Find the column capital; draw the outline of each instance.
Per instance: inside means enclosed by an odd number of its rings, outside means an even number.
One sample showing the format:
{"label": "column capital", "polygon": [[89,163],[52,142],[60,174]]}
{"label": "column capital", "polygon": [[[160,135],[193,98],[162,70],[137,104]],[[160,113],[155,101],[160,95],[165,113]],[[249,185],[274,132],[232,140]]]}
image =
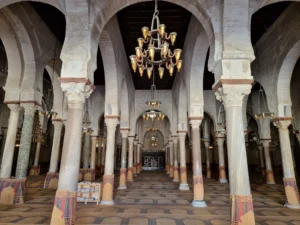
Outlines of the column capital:
{"label": "column capital", "polygon": [[180,131],[178,134],[179,138],[181,139],[186,137],[186,133],[188,132],[184,132]]}
{"label": "column capital", "polygon": [[34,116],[34,114],[37,109],[37,108],[36,104],[32,103],[21,103],[20,105],[23,109],[24,107],[24,115]]}
{"label": "column capital", "polygon": [[223,84],[221,88],[220,86],[215,92],[215,93],[217,100],[222,101],[223,101],[225,107],[229,107],[238,106],[242,107],[243,103],[244,96],[250,94],[252,86],[251,84]]}
{"label": "column capital", "polygon": [[173,135],[171,136],[174,144],[177,144],[178,140],[178,135]]}
{"label": "column capital", "polygon": [[128,138],[129,129],[127,130],[123,130],[121,129],[120,131],[122,138]]}
{"label": "column capital", "polygon": [[62,129],[63,125],[63,122],[58,120],[52,120],[52,123],[55,129]]}
{"label": "column capital", "polygon": [[105,118],[105,123],[108,129],[109,128],[117,128],[115,127],[119,124],[119,120],[116,118]]}
{"label": "column capital", "polygon": [[200,120],[190,120],[189,122],[193,130],[194,129],[200,129],[200,127],[202,120],[198,119]]}
{"label": "column capital", "polygon": [[269,139],[263,139],[265,140],[261,140],[261,142],[264,148],[265,147],[269,147],[270,146],[271,140]]}
{"label": "column capital", "polygon": [[278,118],[274,118],[272,121],[274,125],[275,126],[280,129],[287,129],[288,127],[291,123],[293,119],[292,117],[276,117]]}
{"label": "column capital", "polygon": [[78,108],[79,105],[85,102],[85,99],[89,97],[92,92],[94,88],[94,86],[85,82],[80,82],[72,81],[74,82],[62,83],[61,84],[62,90],[65,92],[68,99],[68,106],[72,108]]}
{"label": "column capital", "polygon": [[133,143],[135,137],[133,136],[128,136],[128,141],[132,143]]}
{"label": "column capital", "polygon": [[217,136],[216,141],[218,145],[223,145],[224,141],[225,141],[225,137],[218,137]]}
{"label": "column capital", "polygon": [[22,106],[21,108],[19,104],[7,104],[7,107],[11,110],[9,111],[18,112],[22,110]]}

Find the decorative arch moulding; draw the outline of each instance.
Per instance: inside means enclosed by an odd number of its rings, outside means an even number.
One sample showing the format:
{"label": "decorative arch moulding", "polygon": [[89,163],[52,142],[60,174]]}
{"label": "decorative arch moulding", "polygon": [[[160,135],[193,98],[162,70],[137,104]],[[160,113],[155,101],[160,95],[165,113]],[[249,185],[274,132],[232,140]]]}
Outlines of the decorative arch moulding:
{"label": "decorative arch moulding", "polygon": [[254,81],[254,79],[222,79],[220,80],[216,83],[214,84],[212,89],[214,93],[215,92],[221,87],[222,87],[223,84],[230,84],[234,85],[235,84],[239,84],[244,85],[249,84],[251,85]]}
{"label": "decorative arch moulding", "polygon": [[58,80],[59,81],[62,83],[84,83],[89,86],[94,90],[96,88],[92,82],[87,78],[82,78],[66,77],[59,77]]}

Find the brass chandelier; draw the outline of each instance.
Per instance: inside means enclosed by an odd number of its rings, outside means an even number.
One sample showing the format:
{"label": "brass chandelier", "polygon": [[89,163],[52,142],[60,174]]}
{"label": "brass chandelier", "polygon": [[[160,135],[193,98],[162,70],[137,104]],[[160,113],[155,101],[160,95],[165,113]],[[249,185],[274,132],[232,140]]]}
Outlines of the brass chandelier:
{"label": "brass chandelier", "polygon": [[[149,80],[151,79],[152,73],[154,66],[158,66],[158,70],[160,79],[162,79],[164,74],[164,65],[169,71],[171,77],[174,72],[174,68],[176,65],[178,73],[182,67],[183,61],[180,59],[182,51],[181,49],[175,49],[173,54],[169,47],[170,46],[168,41],[170,41],[172,46],[173,46],[176,40],[177,32],[166,33],[166,28],[165,24],[161,24],[158,16],[159,12],[157,8],[157,0],[155,0],[155,10],[152,19],[151,26],[151,30],[147,27],[143,27],[142,30],[143,38],[137,38],[138,45],[135,49],[136,55],[131,55],[130,59],[133,71],[136,72],[137,67],[141,77],[146,69]],[[144,44],[148,44],[147,49],[143,49]],[[175,59],[175,62],[172,60]]]}
{"label": "brass chandelier", "polygon": [[[262,102],[264,109],[268,109],[265,97],[264,90],[263,91],[261,84],[260,87],[258,95],[258,99],[259,109],[261,109],[261,100],[262,98]],[[259,112],[254,115],[256,120],[258,120],[261,116],[264,119],[266,119],[266,117],[270,117],[272,120],[274,117],[274,113],[269,111],[262,111],[264,112]]]}

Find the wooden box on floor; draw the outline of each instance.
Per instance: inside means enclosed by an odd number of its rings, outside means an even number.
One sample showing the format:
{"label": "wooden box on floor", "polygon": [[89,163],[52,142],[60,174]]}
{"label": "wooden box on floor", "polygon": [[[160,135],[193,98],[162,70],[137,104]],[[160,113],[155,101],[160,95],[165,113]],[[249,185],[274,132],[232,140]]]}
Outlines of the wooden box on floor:
{"label": "wooden box on floor", "polygon": [[86,204],[89,202],[96,202],[98,206],[99,202],[100,204],[101,196],[101,189],[102,183],[83,182],[79,182],[81,183],[78,183],[77,198],[77,202],[83,202]]}

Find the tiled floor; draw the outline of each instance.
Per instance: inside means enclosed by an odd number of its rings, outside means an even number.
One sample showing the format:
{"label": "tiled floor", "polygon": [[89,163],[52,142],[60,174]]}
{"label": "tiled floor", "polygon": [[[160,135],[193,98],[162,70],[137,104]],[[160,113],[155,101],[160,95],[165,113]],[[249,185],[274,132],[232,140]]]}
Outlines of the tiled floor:
{"label": "tiled floor", "polygon": [[[129,183],[127,190],[116,190],[115,197],[117,203],[113,206],[98,206],[95,204],[78,204],[77,213],[77,225],[102,224],[161,225],[215,225],[230,224],[229,197],[229,189],[228,184],[220,184],[214,179],[205,179],[205,199],[208,207],[203,209],[193,208],[190,204],[192,197],[192,191],[178,191],[178,183],[171,182],[172,179],[162,172],[142,172],[133,182]],[[50,190],[46,190],[42,188],[44,176],[37,176],[28,178],[26,199],[26,203],[22,205],[6,206],[0,206],[0,224],[28,224],[49,224],[50,220],[55,191]],[[270,185],[262,184],[264,180],[257,178],[251,181],[256,218],[256,224],[265,225],[279,225],[283,224],[296,225],[300,225],[300,210],[293,210],[282,207],[285,200],[282,184]],[[189,182],[191,186],[191,176]],[[118,184],[116,181],[116,188]]]}

